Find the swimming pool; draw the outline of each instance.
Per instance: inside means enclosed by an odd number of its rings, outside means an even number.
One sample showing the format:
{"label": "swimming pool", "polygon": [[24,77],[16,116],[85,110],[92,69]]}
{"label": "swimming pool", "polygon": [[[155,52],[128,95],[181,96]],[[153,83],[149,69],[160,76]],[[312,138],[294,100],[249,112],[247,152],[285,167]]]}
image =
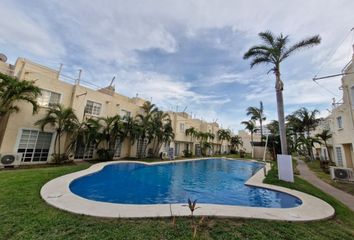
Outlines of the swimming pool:
{"label": "swimming pool", "polygon": [[72,181],[69,186],[71,192],[83,198],[96,201],[123,204],[167,204],[186,203],[188,199],[196,199],[198,203],[273,208],[291,208],[296,207],[302,204],[300,199],[292,195],[278,191],[264,188],[248,186],[244,183],[264,166],[257,162],[221,159],[206,159],[208,160],[186,161],[149,165],[141,163],[131,163],[127,162],[107,165],[99,171],[83,176]]}

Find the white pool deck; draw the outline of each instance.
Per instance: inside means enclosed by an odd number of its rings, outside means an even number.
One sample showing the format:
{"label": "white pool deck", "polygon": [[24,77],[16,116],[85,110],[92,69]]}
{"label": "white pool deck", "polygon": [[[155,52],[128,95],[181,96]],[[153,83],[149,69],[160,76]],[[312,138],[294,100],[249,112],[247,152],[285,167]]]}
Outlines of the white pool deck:
{"label": "white pool deck", "polygon": [[[80,177],[99,171],[104,167],[110,164],[131,163],[135,161],[116,161],[114,162],[107,162],[95,164],[87,169],[62,176],[54,179],[45,184],[42,188],[40,193],[43,199],[49,204],[60,209],[73,213],[99,217],[112,218],[134,218],[157,217],[186,216],[190,215],[189,208],[184,204],[119,204],[95,201],[83,198],[71,192],[69,186],[72,181]],[[293,195],[301,199],[302,203],[300,206],[292,208],[274,208],[252,207],[223,205],[209,204],[197,204],[199,208],[195,210],[194,215],[199,216],[210,216],[225,217],[248,218],[290,221],[309,221],[326,219],[331,217],[336,213],[332,206],[320,199],[305,193],[277,186],[262,183],[264,176],[264,172],[262,168],[246,182],[246,185],[260,187],[275,190]],[[206,160],[205,159],[194,159],[171,161],[149,163],[141,162],[134,162],[143,164],[152,165],[164,163],[201,160]],[[265,166],[269,170],[270,166]],[[228,159],[232,160],[238,161],[234,159]]]}

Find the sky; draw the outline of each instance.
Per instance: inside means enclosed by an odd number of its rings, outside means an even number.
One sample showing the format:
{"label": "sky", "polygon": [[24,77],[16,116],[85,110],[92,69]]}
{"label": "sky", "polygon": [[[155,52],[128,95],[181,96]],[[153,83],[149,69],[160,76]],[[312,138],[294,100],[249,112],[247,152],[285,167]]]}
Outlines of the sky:
{"label": "sky", "polygon": [[63,63],[63,74],[77,78],[78,69],[82,69],[82,82],[94,88],[108,86],[112,78],[116,75],[115,86],[117,92],[130,97],[138,96],[150,100],[164,110],[185,111],[193,116],[209,121],[216,121],[223,127],[236,131],[243,128],[240,122],[247,119],[246,110],[248,106],[259,106],[259,102],[263,101],[267,122],[277,118],[276,102],[274,86],[275,81],[272,73],[268,74],[269,66],[258,66],[250,69],[249,61],[243,60],[243,55],[251,46],[260,43],[257,33],[268,30],[276,34],[289,35],[290,43],[294,43],[304,38],[319,34],[323,40],[320,45],[298,53],[284,62],[281,67],[284,90],[285,113],[289,114],[301,107],[321,110],[320,116],[327,116],[333,98],[341,100],[340,78],[323,79],[316,84],[311,79],[316,75],[320,76],[339,73],[350,60],[353,52],[354,31],[350,31],[354,26],[354,0],[329,0],[325,2],[320,0],[255,0],[251,1],[227,0],[106,0],[94,1],[76,0],[40,1],[0,0],[1,15],[0,28],[0,51],[8,57],[10,63],[14,63],[18,57],[24,57],[56,69]]}

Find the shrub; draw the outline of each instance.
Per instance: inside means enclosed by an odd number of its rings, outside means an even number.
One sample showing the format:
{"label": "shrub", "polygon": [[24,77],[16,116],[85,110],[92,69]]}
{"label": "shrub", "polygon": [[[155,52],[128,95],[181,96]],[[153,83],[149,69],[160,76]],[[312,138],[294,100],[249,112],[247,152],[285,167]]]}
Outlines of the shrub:
{"label": "shrub", "polygon": [[187,150],[183,150],[183,153],[184,157],[191,157],[192,156],[192,152],[191,152]]}
{"label": "shrub", "polygon": [[112,161],[113,159],[114,154],[113,152],[108,150],[109,149],[105,149],[102,148],[100,149],[97,150],[98,157],[99,155],[99,160],[104,161]]}

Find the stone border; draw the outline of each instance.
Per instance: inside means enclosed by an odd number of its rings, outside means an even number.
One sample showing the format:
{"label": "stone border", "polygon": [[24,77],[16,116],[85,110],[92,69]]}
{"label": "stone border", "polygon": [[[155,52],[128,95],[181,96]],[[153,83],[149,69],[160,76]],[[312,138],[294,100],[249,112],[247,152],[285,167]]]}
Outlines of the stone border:
{"label": "stone border", "polygon": [[[173,162],[179,162],[197,160],[206,160],[205,159],[193,159],[149,163],[134,161],[130,161],[108,162],[95,164],[87,169],[62,176],[54,179],[46,183],[41,189],[40,193],[42,198],[50,205],[63,210],[74,213],[98,217],[115,218],[133,218],[156,217],[189,216],[190,212],[188,208],[185,204],[120,204],[95,201],[83,198],[71,192],[69,186],[72,181],[80,177],[99,171],[104,167],[111,164],[128,163],[139,163],[148,165],[165,164]],[[200,208],[195,211],[195,215],[200,216],[234,217],[241,218],[248,218],[289,221],[309,221],[326,219],[331,217],[336,213],[332,206],[322,200],[308,194],[286,188],[263,183],[264,175],[262,168],[257,173],[250,178],[245,184],[251,186],[260,187],[287,193],[301,199],[302,203],[300,206],[292,208],[275,208],[253,207],[223,205],[211,204],[197,204]],[[266,169],[270,170],[270,165],[266,164]],[[236,159],[224,158],[230,160]]]}

